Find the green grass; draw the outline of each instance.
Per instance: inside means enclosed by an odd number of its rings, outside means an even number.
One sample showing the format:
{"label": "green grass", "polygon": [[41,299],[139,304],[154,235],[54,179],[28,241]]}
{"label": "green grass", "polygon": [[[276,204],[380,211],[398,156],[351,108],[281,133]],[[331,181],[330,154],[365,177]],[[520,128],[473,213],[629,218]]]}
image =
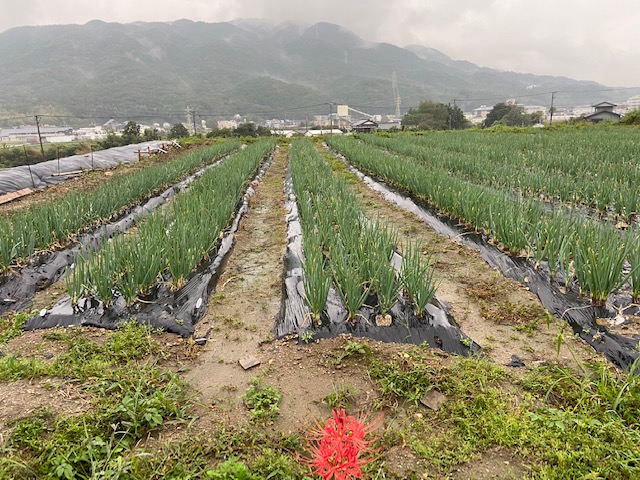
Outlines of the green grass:
{"label": "green grass", "polygon": [[417,404],[426,393],[434,388],[435,384],[433,379],[435,371],[423,361],[419,352],[412,354],[404,354],[399,361],[391,362],[375,359],[368,366],[369,375],[376,380],[380,390],[383,402],[390,405],[399,400]]}
{"label": "green grass", "polygon": [[353,404],[358,393],[356,388],[346,383],[343,382],[339,383],[333,383],[332,390],[322,401],[332,408],[343,408],[348,409]]}
{"label": "green grass", "polygon": [[513,377],[502,368],[482,359],[457,359],[446,366],[439,362],[424,363],[419,354],[412,354],[392,362],[372,362],[369,367],[370,374],[377,380],[385,397],[415,401],[432,387],[446,395],[447,400],[441,409],[428,415],[417,415],[400,433],[416,455],[440,475],[445,475],[454,471],[457,465],[479,458],[487,450],[493,447],[506,448],[525,459],[532,478],[599,478],[616,479],[637,478],[640,474],[640,429],[637,422],[640,407],[638,378],[630,375],[620,375],[603,363],[588,366],[585,377],[560,367],[532,368],[521,381]]}
{"label": "green grass", "polygon": [[0,345],[2,345],[22,334],[25,322],[33,315],[33,312],[23,311],[24,312],[9,313],[0,318]]}
{"label": "green grass", "polygon": [[[344,372],[350,369],[372,379],[377,398],[372,407],[385,413],[387,427],[375,447],[381,448],[377,459],[366,467],[365,478],[396,478],[387,469],[398,449],[409,449],[416,462],[417,475],[409,472],[401,478],[419,478],[423,471],[435,478],[446,478],[463,463],[475,461],[497,449],[507,451],[526,467],[523,478],[595,478],[618,479],[638,478],[640,474],[640,376],[622,373],[601,362],[583,366],[579,372],[552,364],[529,368],[517,374],[484,358],[439,357],[425,347],[400,346],[392,353],[360,340],[347,340],[332,352]],[[281,393],[257,377],[243,396],[253,422],[246,428],[223,422],[206,425],[208,430],[171,435],[173,423],[185,426],[195,418],[188,388],[175,374],[157,365],[162,354],[150,328],[129,322],[100,343],[84,337],[82,329],[55,330],[45,334],[45,342],[56,342],[61,352],[52,360],[7,355],[0,360],[0,381],[24,378],[50,377],[60,379],[80,390],[88,406],[81,414],[63,415],[54,404],[12,421],[0,450],[0,479],[59,478],[177,479],[198,478],[234,478],[311,479],[310,470],[304,455],[304,423],[297,431],[286,433],[271,425],[279,413]],[[362,408],[350,383],[336,381],[325,401],[334,407]],[[440,410],[430,411],[419,402],[432,389],[447,397]],[[146,444],[149,435],[157,438]]]}
{"label": "green grass", "polygon": [[49,341],[65,344],[68,349],[49,362],[36,357],[5,356],[0,361],[0,381],[9,381],[23,378],[56,377],[78,386],[88,400],[89,406],[86,412],[79,415],[65,417],[49,409],[42,409],[14,422],[12,432],[2,447],[0,463],[0,478],[121,478],[130,468],[129,450],[147,433],[169,422],[183,422],[187,420],[190,403],[187,387],[174,373],[143,360],[150,354],[158,351],[158,345],[153,339],[149,328],[135,323],[125,323],[102,345],[84,337],[80,329],[50,332],[44,336]]}

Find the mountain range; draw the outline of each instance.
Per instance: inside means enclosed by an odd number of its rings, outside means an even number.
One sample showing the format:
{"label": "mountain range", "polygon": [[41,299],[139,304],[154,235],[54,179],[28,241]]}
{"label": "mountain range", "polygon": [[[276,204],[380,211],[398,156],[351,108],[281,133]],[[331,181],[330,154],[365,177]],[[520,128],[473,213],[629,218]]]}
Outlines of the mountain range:
{"label": "mountain range", "polygon": [[386,43],[372,43],[337,25],[322,22],[310,26],[287,22],[272,25],[264,20],[240,20],[231,22],[209,23],[180,20],[168,23],[146,22],[123,24],[92,21],[82,25],[62,25],[14,28],[0,33],[0,117],[40,114],[93,118],[124,117],[157,121],[182,119],[188,105],[204,118],[221,118],[239,114],[252,119],[294,117],[329,112],[329,103],[345,103],[368,113],[393,113],[395,104],[391,78],[395,71],[403,112],[424,100],[456,102],[464,109],[472,109],[482,104],[491,105],[512,97],[523,103],[549,105],[551,91],[560,91],[556,98],[556,106],[595,103],[604,100],[618,101],[640,92],[624,92],[622,98],[616,98],[615,92],[601,92],[605,87],[595,82],[573,80],[565,77],[547,76],[500,71],[453,59],[438,50],[416,45],[401,47]]}

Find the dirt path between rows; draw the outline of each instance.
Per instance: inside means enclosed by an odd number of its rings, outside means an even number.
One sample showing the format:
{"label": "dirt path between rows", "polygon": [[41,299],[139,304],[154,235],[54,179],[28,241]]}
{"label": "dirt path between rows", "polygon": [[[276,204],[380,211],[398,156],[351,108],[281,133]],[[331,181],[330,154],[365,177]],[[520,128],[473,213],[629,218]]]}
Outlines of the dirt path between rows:
{"label": "dirt path between rows", "polygon": [[[287,161],[287,151],[281,151],[275,157],[275,161],[256,189],[256,194],[251,200],[251,208],[241,222],[234,249],[218,282],[218,291],[210,298],[208,314],[197,326],[196,337],[210,331],[209,339],[200,354],[196,364],[184,377],[200,394],[200,400],[215,414],[216,422],[227,422],[239,425],[248,424],[248,414],[241,397],[255,377],[264,378],[265,383],[275,387],[282,393],[279,416],[272,429],[283,431],[295,431],[312,418],[325,416],[331,411],[325,399],[328,395],[344,387],[353,393],[353,407],[363,410],[369,409],[376,396],[373,380],[362,374],[362,368],[357,361],[345,367],[337,360],[349,339],[344,337],[307,344],[299,344],[296,336],[274,341],[273,330],[281,305],[282,291],[283,256],[286,250],[286,230],[284,202],[284,183]],[[239,360],[252,355],[261,361],[260,365],[246,371],[239,365]]]}
{"label": "dirt path between rows", "polygon": [[[287,161],[287,151],[278,151],[270,168],[255,189],[257,193],[250,199],[250,210],[242,220],[236,236],[236,243],[218,282],[217,292],[209,298],[208,311],[204,318],[197,324],[195,338],[210,332],[208,341],[201,351],[197,364],[186,374],[186,378],[201,394],[202,401],[214,411],[234,422],[246,421],[246,414],[241,397],[255,376],[264,376],[269,363],[265,360],[263,343],[273,339],[274,322],[281,306],[283,256],[286,249],[286,231],[284,203],[284,183]],[[264,362],[259,366],[247,371],[240,366],[239,359],[252,356]],[[277,348],[272,345],[268,349]]]}

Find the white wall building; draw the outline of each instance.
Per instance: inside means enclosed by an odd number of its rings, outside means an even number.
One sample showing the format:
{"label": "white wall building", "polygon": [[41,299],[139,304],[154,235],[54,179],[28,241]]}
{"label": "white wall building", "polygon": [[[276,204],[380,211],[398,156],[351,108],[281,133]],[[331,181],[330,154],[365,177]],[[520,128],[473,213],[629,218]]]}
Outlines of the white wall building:
{"label": "white wall building", "polygon": [[238,122],[234,120],[223,120],[217,122],[217,127],[219,130],[226,129],[230,129],[232,130],[237,128],[238,126]]}

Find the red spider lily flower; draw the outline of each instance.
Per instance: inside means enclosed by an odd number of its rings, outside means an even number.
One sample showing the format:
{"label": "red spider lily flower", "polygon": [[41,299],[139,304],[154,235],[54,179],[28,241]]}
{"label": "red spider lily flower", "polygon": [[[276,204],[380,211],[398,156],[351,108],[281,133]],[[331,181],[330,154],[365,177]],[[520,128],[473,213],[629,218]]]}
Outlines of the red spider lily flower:
{"label": "red spider lily flower", "polygon": [[379,427],[379,419],[367,425],[365,420],[346,414],[344,409],[333,409],[333,416],[327,420],[326,424],[323,428],[316,420],[316,426],[305,436],[314,459],[309,462],[314,468],[314,473],[326,480],[348,480],[362,477],[362,466],[374,460],[372,455],[375,451],[371,446],[378,438],[365,438]]}

